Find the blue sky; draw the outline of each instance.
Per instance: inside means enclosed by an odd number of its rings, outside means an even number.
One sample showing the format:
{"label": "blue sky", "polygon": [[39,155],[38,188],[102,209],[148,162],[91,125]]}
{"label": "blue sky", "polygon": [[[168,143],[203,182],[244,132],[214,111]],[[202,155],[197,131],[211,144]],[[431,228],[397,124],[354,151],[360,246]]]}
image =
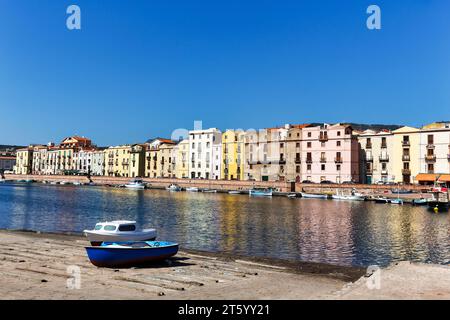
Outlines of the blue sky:
{"label": "blue sky", "polygon": [[[58,142],[64,137],[76,134],[88,136],[100,145],[140,142],[154,136],[169,136],[175,128],[192,128],[194,120],[202,120],[204,127],[233,128],[259,128],[292,123],[319,122],[353,122],[420,125],[437,120],[450,120],[450,4],[448,0],[369,1],[361,0],[299,0],[295,1],[179,0],[168,1],[138,0],[0,0],[0,144],[20,144]],[[82,31],[69,31],[66,27],[66,8],[71,4],[79,5],[82,12]],[[366,28],[366,9],[371,4],[380,5],[382,12],[382,31],[371,31]]]}

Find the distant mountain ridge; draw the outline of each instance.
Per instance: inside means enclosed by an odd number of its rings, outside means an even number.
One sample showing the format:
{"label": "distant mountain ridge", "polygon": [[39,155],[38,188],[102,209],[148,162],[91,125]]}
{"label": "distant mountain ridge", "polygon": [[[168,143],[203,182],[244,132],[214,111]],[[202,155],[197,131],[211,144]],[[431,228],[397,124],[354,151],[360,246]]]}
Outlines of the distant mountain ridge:
{"label": "distant mountain ridge", "polygon": [[12,149],[16,150],[17,149],[24,148],[24,146],[8,145],[0,145],[0,150]]}

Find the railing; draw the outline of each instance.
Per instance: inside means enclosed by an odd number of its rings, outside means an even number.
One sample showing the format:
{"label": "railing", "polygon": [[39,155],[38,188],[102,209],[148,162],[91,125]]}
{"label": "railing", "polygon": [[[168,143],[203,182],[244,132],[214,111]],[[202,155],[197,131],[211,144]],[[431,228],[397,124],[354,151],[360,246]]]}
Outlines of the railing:
{"label": "railing", "polygon": [[380,155],[379,157],[379,161],[382,162],[388,162],[389,160],[389,155]]}
{"label": "railing", "polygon": [[381,170],[381,174],[384,175],[388,175],[388,170]]}
{"label": "railing", "polygon": [[410,141],[408,140],[402,140],[402,146],[410,146]]}
{"label": "railing", "polygon": [[372,149],[372,143],[366,143],[366,149]]}
{"label": "railing", "polygon": [[286,159],[284,158],[280,158],[279,160],[279,164],[285,164],[286,163]]}
{"label": "railing", "polygon": [[428,143],[426,147],[428,149],[435,149],[435,145],[432,143]]}
{"label": "railing", "polygon": [[319,139],[319,141],[323,142],[328,141],[328,135],[326,134],[320,134]]}
{"label": "railing", "polygon": [[321,157],[320,160],[321,163],[326,163],[327,161],[325,157]]}
{"label": "railing", "polygon": [[295,163],[301,163],[301,158],[296,158],[295,161]]}
{"label": "railing", "polygon": [[426,161],[431,162],[435,162],[436,160],[436,155],[426,155],[425,158]]}
{"label": "railing", "polygon": [[405,175],[411,175],[411,170],[409,169],[402,169],[402,174]]}
{"label": "railing", "polygon": [[372,175],[371,174],[373,173],[373,169],[371,168],[366,168],[366,174]]}
{"label": "railing", "polygon": [[313,160],[312,162],[312,158],[307,158],[306,161],[307,164],[312,164]]}
{"label": "railing", "polygon": [[343,163],[343,161],[342,157],[335,157],[335,163]]}
{"label": "railing", "polygon": [[381,148],[386,149],[387,148],[387,144],[386,143],[382,143],[381,146]]}
{"label": "railing", "polygon": [[410,156],[408,155],[403,155],[402,158],[403,161],[410,161]]}
{"label": "railing", "polygon": [[373,162],[373,156],[371,155],[366,155],[366,161],[369,162]]}

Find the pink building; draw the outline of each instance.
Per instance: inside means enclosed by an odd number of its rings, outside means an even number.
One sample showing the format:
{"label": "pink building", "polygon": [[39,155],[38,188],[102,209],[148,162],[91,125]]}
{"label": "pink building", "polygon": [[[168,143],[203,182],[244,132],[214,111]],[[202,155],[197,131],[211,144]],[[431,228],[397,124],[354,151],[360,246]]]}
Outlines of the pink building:
{"label": "pink building", "polygon": [[302,179],[311,181],[317,183],[326,180],[337,183],[349,181],[360,182],[359,167],[359,149],[357,137],[353,135],[353,130],[351,126],[338,124],[332,125],[328,124],[324,124],[320,126],[303,128],[302,133],[301,157],[303,162],[302,167]]}

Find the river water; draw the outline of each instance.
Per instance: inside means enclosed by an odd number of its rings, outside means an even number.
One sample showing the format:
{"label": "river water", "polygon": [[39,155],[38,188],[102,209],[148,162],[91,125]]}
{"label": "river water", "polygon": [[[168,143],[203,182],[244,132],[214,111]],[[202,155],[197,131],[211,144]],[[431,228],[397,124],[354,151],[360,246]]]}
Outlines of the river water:
{"label": "river water", "polygon": [[314,199],[290,199],[282,197],[264,198],[255,198],[245,195],[175,192],[160,190],[139,191],[104,187],[86,187],[1,183],[0,188],[0,229],[19,229],[49,232],[77,232],[93,228],[96,222],[117,219],[128,219],[135,220],[147,227],[157,227],[159,239],[179,242],[182,247],[191,249],[232,253],[248,256],[257,256],[345,265],[360,266],[376,265],[385,266],[394,261],[406,260],[445,264],[450,264],[450,219],[448,213],[435,214],[422,207],[400,206],[367,202],[349,202]]}

